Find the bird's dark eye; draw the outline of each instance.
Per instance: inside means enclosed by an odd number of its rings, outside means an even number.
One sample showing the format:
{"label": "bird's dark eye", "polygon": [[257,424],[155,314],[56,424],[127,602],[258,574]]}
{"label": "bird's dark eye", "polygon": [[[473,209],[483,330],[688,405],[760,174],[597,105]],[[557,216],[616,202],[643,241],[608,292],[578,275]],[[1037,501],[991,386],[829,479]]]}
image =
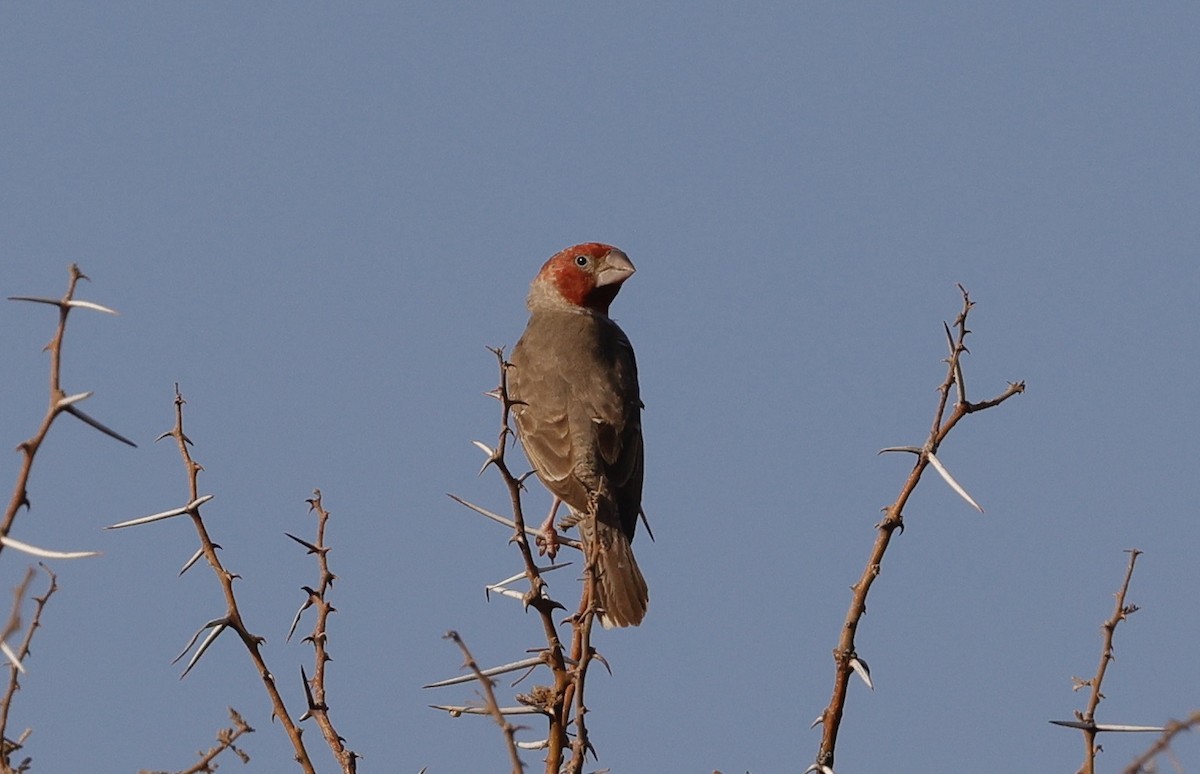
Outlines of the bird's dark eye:
{"label": "bird's dark eye", "polygon": [[589,264],[590,258],[586,255],[582,255],[582,254],[575,257],[575,262],[577,266],[581,267],[585,267]]}

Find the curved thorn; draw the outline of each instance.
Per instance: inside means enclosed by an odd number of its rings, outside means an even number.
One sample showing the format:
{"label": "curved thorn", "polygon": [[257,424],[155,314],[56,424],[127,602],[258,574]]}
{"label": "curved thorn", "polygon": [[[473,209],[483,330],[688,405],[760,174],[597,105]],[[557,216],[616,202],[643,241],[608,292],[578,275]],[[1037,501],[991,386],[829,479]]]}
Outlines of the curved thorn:
{"label": "curved thorn", "polygon": [[62,559],[71,559],[92,557],[102,555],[98,551],[80,551],[70,552],[58,551],[40,548],[17,540],[9,536],[0,536],[0,543],[13,549],[39,558]]}
{"label": "curved thorn", "polygon": [[302,683],[306,698],[306,704],[307,710],[305,716],[310,715],[313,710],[320,709],[315,702],[309,682],[303,664],[300,664],[300,670],[302,679]]}
{"label": "curved thorn", "polygon": [[312,605],[311,596],[303,603],[297,611],[294,617],[285,641],[286,642],[290,641],[296,629],[304,611]]}
{"label": "curved thorn", "polygon": [[201,546],[185,563],[177,575],[181,576],[197,562],[204,554],[204,550]]}
{"label": "curved thorn", "polygon": [[905,452],[920,455],[923,451],[921,448],[912,446],[901,446],[899,447],[888,447],[881,449],[876,453],[879,454],[894,452]]}
{"label": "curved thorn", "polygon": [[953,477],[932,452],[927,452],[926,457],[930,463],[947,484],[969,504],[981,513],[985,510],[979,505]]}
{"label": "curved thorn", "polygon": [[94,394],[93,390],[64,397],[57,402],[55,406],[56,410],[62,410],[71,405],[91,397]]}
{"label": "curved thorn", "polygon": [[502,586],[494,585],[485,586],[485,592],[489,594],[493,592],[521,601],[525,601],[525,594]]}
{"label": "curved thorn", "polygon": [[222,624],[213,629],[200,645],[193,656],[190,660],[180,677],[180,681],[187,675],[196,664],[208,648],[228,626],[227,622]]}
{"label": "curved thorn", "polygon": [[64,304],[69,307],[88,309],[105,313],[110,314],[118,317],[120,313],[115,310],[96,303],[77,299],[71,299]]}
{"label": "curved thorn", "polygon": [[26,670],[18,656],[5,641],[0,640],[0,650],[3,654],[18,671],[22,673],[26,673]]}
{"label": "curved thorn", "polygon": [[205,630],[217,626],[224,626],[228,624],[228,619],[225,617],[215,619],[211,620],[202,626],[193,636],[180,654],[173,659],[171,663],[177,663],[191,648]]}
{"label": "curved thorn", "polygon": [[873,691],[874,686],[870,676],[869,668],[864,661],[857,657],[852,657],[849,663],[854,672],[860,676],[869,689]]}

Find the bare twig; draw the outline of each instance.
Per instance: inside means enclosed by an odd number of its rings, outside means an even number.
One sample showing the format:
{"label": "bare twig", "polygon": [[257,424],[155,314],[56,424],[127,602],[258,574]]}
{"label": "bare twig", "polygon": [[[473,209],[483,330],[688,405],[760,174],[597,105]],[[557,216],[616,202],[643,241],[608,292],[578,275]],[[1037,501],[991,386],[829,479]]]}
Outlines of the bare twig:
{"label": "bare twig", "polygon": [[[211,774],[219,769],[214,760],[226,750],[231,750],[244,765],[249,762],[250,756],[235,744],[242,735],[255,732],[236,710],[230,707],[229,711],[233,726],[221,729],[217,734],[217,744],[208,750],[201,752],[199,760],[191,766],[174,774]],[[143,771],[138,774],[169,774],[166,772],[160,772]]]}
{"label": "bare twig", "polygon": [[[9,677],[6,689],[0,704],[0,771],[6,772],[21,769],[14,769],[10,760],[11,754],[22,747],[22,740],[29,734],[28,730],[15,740],[8,739],[7,728],[12,702],[20,686],[19,680],[22,670],[16,665],[24,662],[29,655],[31,643],[36,632],[41,627],[41,617],[44,609],[51,596],[58,590],[57,575],[43,564],[40,565],[49,577],[49,583],[45,592],[41,595],[33,598],[35,604],[29,625],[19,646],[12,651],[16,657],[16,664],[9,664]],[[13,633],[21,628],[20,619],[20,608],[28,587],[35,572],[30,568],[14,594],[14,607],[0,640],[6,640]]]}
{"label": "bare twig", "polygon": [[347,748],[343,737],[338,734],[329,717],[329,709],[326,696],[326,665],[331,659],[327,650],[327,627],[329,615],[337,610],[326,600],[326,594],[337,577],[329,570],[328,559],[329,548],[325,542],[325,533],[330,513],[322,506],[321,490],[314,490],[313,497],[307,500],[311,511],[317,514],[317,531],[315,544],[308,543],[294,536],[288,535],[317,557],[318,569],[318,583],[316,589],[305,587],[307,599],[300,611],[311,606],[317,609],[313,632],[306,640],[312,643],[315,653],[314,676],[309,680],[305,679],[305,689],[308,706],[307,712],[301,718],[311,717],[315,719],[327,743],[344,774],[356,773],[358,755]]}
{"label": "bare twig", "polygon": [[[939,397],[928,437],[923,447],[901,447],[888,450],[912,452],[918,457],[895,501],[884,509],[884,517],[876,527],[876,537],[868,560],[858,582],[852,587],[853,595],[834,654],[835,662],[835,682],[830,702],[820,717],[823,728],[821,745],[814,764],[809,771],[833,771],[837,738],[845,707],[850,679],[857,663],[865,670],[865,664],[856,652],[856,631],[865,611],[870,588],[881,571],[884,556],[896,529],[903,530],[903,510],[927,467],[932,465],[941,444],[962,418],[969,414],[999,405],[1025,389],[1024,382],[1011,383],[1006,390],[994,398],[976,403],[967,400],[961,360],[966,351],[965,340],[969,332],[966,322],[973,305],[966,290],[959,284],[963,306],[953,326],[946,326],[950,352],[946,376],[938,389]],[[947,472],[942,474],[973,505],[977,506]],[[951,392],[956,391],[956,402],[949,408]],[[944,470],[939,461],[936,466]]]}
{"label": "bare twig", "polygon": [[519,754],[515,737],[516,727],[509,722],[497,703],[494,691],[493,681],[487,676],[483,674],[464,641],[456,631],[448,631],[445,637],[452,640],[460,649],[464,655],[465,665],[474,675],[482,687],[485,695],[486,708],[503,731],[510,760],[512,774],[523,774],[524,769]]}

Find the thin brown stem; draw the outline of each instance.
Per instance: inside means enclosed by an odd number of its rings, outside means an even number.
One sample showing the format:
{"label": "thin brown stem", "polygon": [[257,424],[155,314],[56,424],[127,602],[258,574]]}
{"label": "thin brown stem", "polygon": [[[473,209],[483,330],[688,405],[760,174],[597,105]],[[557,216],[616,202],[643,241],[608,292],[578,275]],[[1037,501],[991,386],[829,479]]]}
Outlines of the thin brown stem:
{"label": "thin brown stem", "polygon": [[479,682],[484,692],[486,708],[503,731],[510,762],[512,774],[523,774],[524,768],[520,758],[515,736],[516,727],[511,724],[501,710],[496,700],[493,681],[483,673],[460,635],[455,631],[450,631],[444,636],[452,640],[460,649],[464,655],[465,665],[475,676]]}
{"label": "thin brown stem", "polygon": [[[235,745],[237,740],[244,735],[256,731],[242,717],[237,711],[230,707],[229,711],[233,726],[221,729],[217,734],[217,744],[208,750],[202,753],[195,764],[174,774],[211,774],[218,770],[217,758],[227,750],[231,750],[244,764],[250,761],[249,755]],[[155,772],[143,771],[138,774],[168,774],[165,772]]]}
{"label": "thin brown stem", "polygon": [[1091,690],[1087,707],[1077,718],[1086,725],[1082,730],[1085,744],[1085,759],[1080,771],[1084,774],[1094,774],[1097,749],[1096,740],[1095,713],[1104,696],[1101,690],[1103,680],[1109,664],[1114,658],[1113,639],[1118,624],[1139,609],[1134,605],[1126,606],[1125,601],[1137,558],[1142,552],[1137,549],[1128,549],[1129,559],[1123,583],[1117,594],[1113,615],[1102,625],[1102,649],[1096,673],[1090,680],[1080,683],[1080,687],[1090,686]]}
{"label": "thin brown stem", "polygon": [[[917,453],[917,460],[901,487],[896,499],[884,509],[884,518],[877,524],[875,538],[866,564],[857,583],[852,588],[853,594],[834,653],[835,665],[835,679],[830,702],[822,714],[823,735],[816,761],[818,767],[833,768],[838,734],[845,709],[850,679],[856,659],[856,632],[867,607],[867,600],[871,587],[881,572],[883,560],[891,540],[897,529],[903,530],[903,510],[929,464],[929,455],[934,454],[952,429],[968,414],[998,405],[1024,390],[1024,382],[1011,383],[1006,391],[992,399],[973,404],[966,400],[966,390],[962,374],[962,355],[968,351],[964,341],[970,332],[965,325],[973,304],[966,290],[959,285],[964,304],[954,323],[954,333],[947,327],[950,350],[946,375],[938,390],[938,399],[927,440],[921,449],[906,449]],[[957,388],[957,399],[951,409],[950,395]]]}
{"label": "thin brown stem", "polygon": [[316,554],[318,566],[318,583],[316,589],[309,589],[309,604],[316,608],[316,619],[312,634],[306,639],[312,643],[315,657],[314,674],[307,686],[309,705],[307,714],[315,719],[328,745],[344,774],[355,774],[358,756],[346,746],[345,741],[336,730],[329,716],[326,687],[326,666],[331,659],[327,649],[327,630],[329,615],[336,611],[326,597],[336,578],[329,568],[328,557],[329,549],[324,540],[330,514],[323,506],[320,490],[314,490],[313,497],[308,500],[310,511],[317,514],[317,527],[316,542],[310,548],[310,552]]}

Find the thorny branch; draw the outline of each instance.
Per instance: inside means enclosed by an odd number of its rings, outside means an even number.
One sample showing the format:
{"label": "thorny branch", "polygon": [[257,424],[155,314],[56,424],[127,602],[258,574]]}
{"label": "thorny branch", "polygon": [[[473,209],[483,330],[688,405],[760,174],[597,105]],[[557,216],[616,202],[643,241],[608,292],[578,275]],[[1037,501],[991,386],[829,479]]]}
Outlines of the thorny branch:
{"label": "thorny branch", "polygon": [[[545,649],[539,649],[537,660],[522,661],[497,669],[505,671],[545,664],[551,671],[552,685],[535,687],[531,692],[517,697],[524,707],[500,709],[503,714],[532,711],[544,715],[549,722],[546,741],[523,746],[546,748],[545,771],[549,774],[558,774],[563,771],[579,774],[583,769],[588,752],[594,752],[588,739],[585,720],[587,709],[583,700],[587,671],[592,658],[599,658],[590,642],[591,624],[595,614],[590,569],[585,569],[585,584],[578,612],[566,620],[572,625],[571,655],[568,659],[552,614],[565,606],[549,597],[543,573],[562,565],[539,568],[528,536],[536,532],[526,526],[521,497],[523,482],[529,474],[519,477],[513,474],[506,460],[508,441],[513,433],[509,422],[514,403],[508,392],[507,364],[502,348],[492,348],[499,364],[500,384],[490,395],[501,402],[501,427],[496,448],[477,444],[489,454],[484,467],[495,466],[508,490],[513,519],[509,520],[451,495],[457,502],[513,529],[512,541],[518,546],[530,590],[523,596],[523,603],[538,613],[546,640]],[[462,714],[471,708],[440,706],[453,714]],[[579,548],[578,542],[562,538],[561,544]],[[570,760],[565,760],[568,747],[572,753]],[[448,684],[455,681],[446,681],[426,687]],[[573,724],[574,734],[568,731]]]}
{"label": "thorny branch", "polygon": [[1081,728],[1085,743],[1085,757],[1083,765],[1079,771],[1083,774],[1095,774],[1095,757],[1098,750],[1096,743],[1096,736],[1099,730],[1095,723],[1095,713],[1104,696],[1100,689],[1109,664],[1114,658],[1113,639],[1117,625],[1138,610],[1137,605],[1126,605],[1125,601],[1137,558],[1142,552],[1137,549],[1128,549],[1129,560],[1125,576],[1121,587],[1117,594],[1113,615],[1103,624],[1102,650],[1096,673],[1090,680],[1076,680],[1075,690],[1085,687],[1091,688],[1088,704],[1082,713],[1076,712],[1076,719],[1085,725]]}
{"label": "thorny branch", "polygon": [[[12,493],[0,522],[0,551],[7,547],[38,557],[68,559],[95,556],[96,552],[69,552],[49,550],[26,544],[10,536],[20,508],[31,508],[28,486],[36,456],[56,419],[65,412],[107,435],[130,446],[137,446],[133,442],[83,412],[77,405],[91,396],[91,392],[68,395],[62,387],[62,354],[69,315],[72,309],[83,308],[115,315],[115,311],[99,304],[74,298],[80,280],[88,279],[76,264],[70,264],[68,289],[60,299],[13,295],[10,300],[50,305],[58,308],[59,318],[55,333],[44,349],[50,354],[48,407],[33,436],[18,446],[22,461]],[[16,592],[13,611],[0,638],[0,648],[5,651],[10,671],[7,687],[0,703],[0,772],[28,770],[28,758],[13,768],[10,762],[11,754],[19,749],[31,731],[27,730],[15,740],[8,739],[7,728],[13,699],[20,688],[19,677],[46,603],[57,589],[56,575],[42,564],[50,579],[49,587],[41,597],[34,597],[35,609],[21,644],[13,650],[7,639],[20,629],[20,609],[34,572],[31,567]]]}
{"label": "thorny branch", "polygon": [[[74,263],[69,268],[69,283],[67,291],[61,299],[20,296],[8,297],[12,300],[54,305],[59,311],[59,321],[54,336],[45,349],[50,353],[49,386],[49,406],[34,435],[19,445],[18,449],[23,456],[22,463],[12,494],[0,523],[0,552],[7,545],[15,545],[8,537],[21,507],[31,507],[27,488],[34,460],[54,421],[63,413],[70,414],[107,435],[130,446],[137,446],[133,442],[82,412],[76,405],[91,396],[90,392],[68,396],[61,387],[62,353],[69,312],[75,308],[85,308],[112,314],[117,312],[103,306],[74,298],[78,280],[88,279]],[[41,555],[55,556],[55,552],[45,552]]]}
{"label": "thorny branch", "polygon": [[586,724],[587,707],[584,701],[585,678],[592,658],[598,657],[591,645],[590,638],[595,615],[594,558],[587,555],[584,588],[579,609],[573,619],[572,658],[577,664],[573,671],[573,679],[567,689],[565,701],[568,705],[574,704],[574,721],[576,730],[572,746],[572,757],[568,771],[574,774],[581,773],[589,751],[595,754],[588,736]]}
{"label": "thorny branch", "polygon": [[287,535],[317,557],[318,569],[318,582],[316,588],[302,587],[308,597],[294,618],[289,640],[304,610],[310,607],[316,607],[316,619],[312,634],[304,639],[313,645],[315,656],[314,674],[310,681],[301,670],[308,707],[301,720],[311,717],[315,719],[327,743],[344,774],[356,774],[358,755],[346,747],[344,738],[339,735],[331,721],[326,696],[326,664],[333,659],[327,652],[327,628],[329,615],[337,610],[326,599],[327,590],[331,589],[336,577],[329,568],[328,555],[330,548],[325,542],[325,534],[330,514],[323,506],[321,490],[314,490],[313,497],[307,500],[311,511],[317,514],[316,543],[309,543],[290,534]]}
{"label": "thorny branch", "polygon": [[[822,741],[816,760],[808,771],[832,772],[839,729],[843,717],[851,674],[855,672],[866,675],[866,666],[857,654],[855,637],[859,623],[865,613],[868,594],[872,585],[881,572],[884,555],[896,530],[903,530],[903,510],[925,471],[944,440],[961,419],[969,414],[997,406],[1025,390],[1024,382],[1011,383],[1005,391],[990,400],[972,403],[967,398],[961,360],[967,350],[965,339],[970,332],[966,326],[969,313],[974,305],[965,289],[959,284],[963,306],[952,328],[946,326],[950,350],[946,377],[938,389],[939,398],[929,435],[923,447],[903,449],[917,454],[917,461],[901,488],[895,501],[884,509],[885,516],[877,526],[875,540],[868,560],[858,582],[852,587],[853,595],[835,651],[835,679],[831,700],[818,721],[823,725]],[[950,407],[951,390],[956,390],[956,400]]]}
{"label": "thorny branch", "polygon": [[206,501],[199,496],[198,474],[204,468],[194,461],[189,450],[190,440],[185,434],[183,424],[183,408],[185,401],[176,384],[175,399],[175,426],[159,439],[170,437],[176,440],[188,477],[190,507],[185,511],[191,518],[201,543],[201,551],[221,585],[226,603],[226,610],[223,616],[210,622],[206,626],[211,632],[196,652],[185,670],[184,675],[193,667],[206,648],[224,629],[231,629],[237,633],[257,671],[272,704],[274,716],[278,719],[292,743],[297,763],[306,774],[315,774],[315,770],[302,740],[302,731],[292,719],[261,653],[262,637],[251,633],[244,623],[233,588],[233,581],[237,576],[226,569],[217,555],[217,546],[211,539],[201,516],[199,502]]}
{"label": "thorny branch", "polygon": [[[7,687],[0,703],[0,770],[4,774],[21,769],[29,764],[28,759],[15,770],[12,766],[10,758],[13,753],[20,750],[29,731],[24,732],[17,740],[9,740],[7,733],[7,728],[12,701],[20,687],[19,681],[21,670],[13,663],[9,663],[9,677]],[[51,596],[58,590],[56,574],[42,563],[41,568],[49,575],[49,584],[44,594],[33,598],[35,604],[29,625],[19,646],[13,650],[17,663],[24,663],[30,652],[30,647],[35,633],[41,626],[40,619],[46,604]],[[14,593],[14,607],[0,639],[6,642],[10,636],[21,628],[20,611],[27,589],[35,574],[33,568],[29,568],[21,583]]]}
{"label": "thorny branch", "polygon": [[465,665],[480,683],[485,695],[486,708],[501,728],[504,734],[510,761],[512,774],[523,774],[524,768],[520,758],[515,737],[516,727],[508,721],[498,704],[495,696],[493,680],[483,674],[467,646],[458,633],[452,630],[446,633],[445,637],[452,640],[462,651]]}

